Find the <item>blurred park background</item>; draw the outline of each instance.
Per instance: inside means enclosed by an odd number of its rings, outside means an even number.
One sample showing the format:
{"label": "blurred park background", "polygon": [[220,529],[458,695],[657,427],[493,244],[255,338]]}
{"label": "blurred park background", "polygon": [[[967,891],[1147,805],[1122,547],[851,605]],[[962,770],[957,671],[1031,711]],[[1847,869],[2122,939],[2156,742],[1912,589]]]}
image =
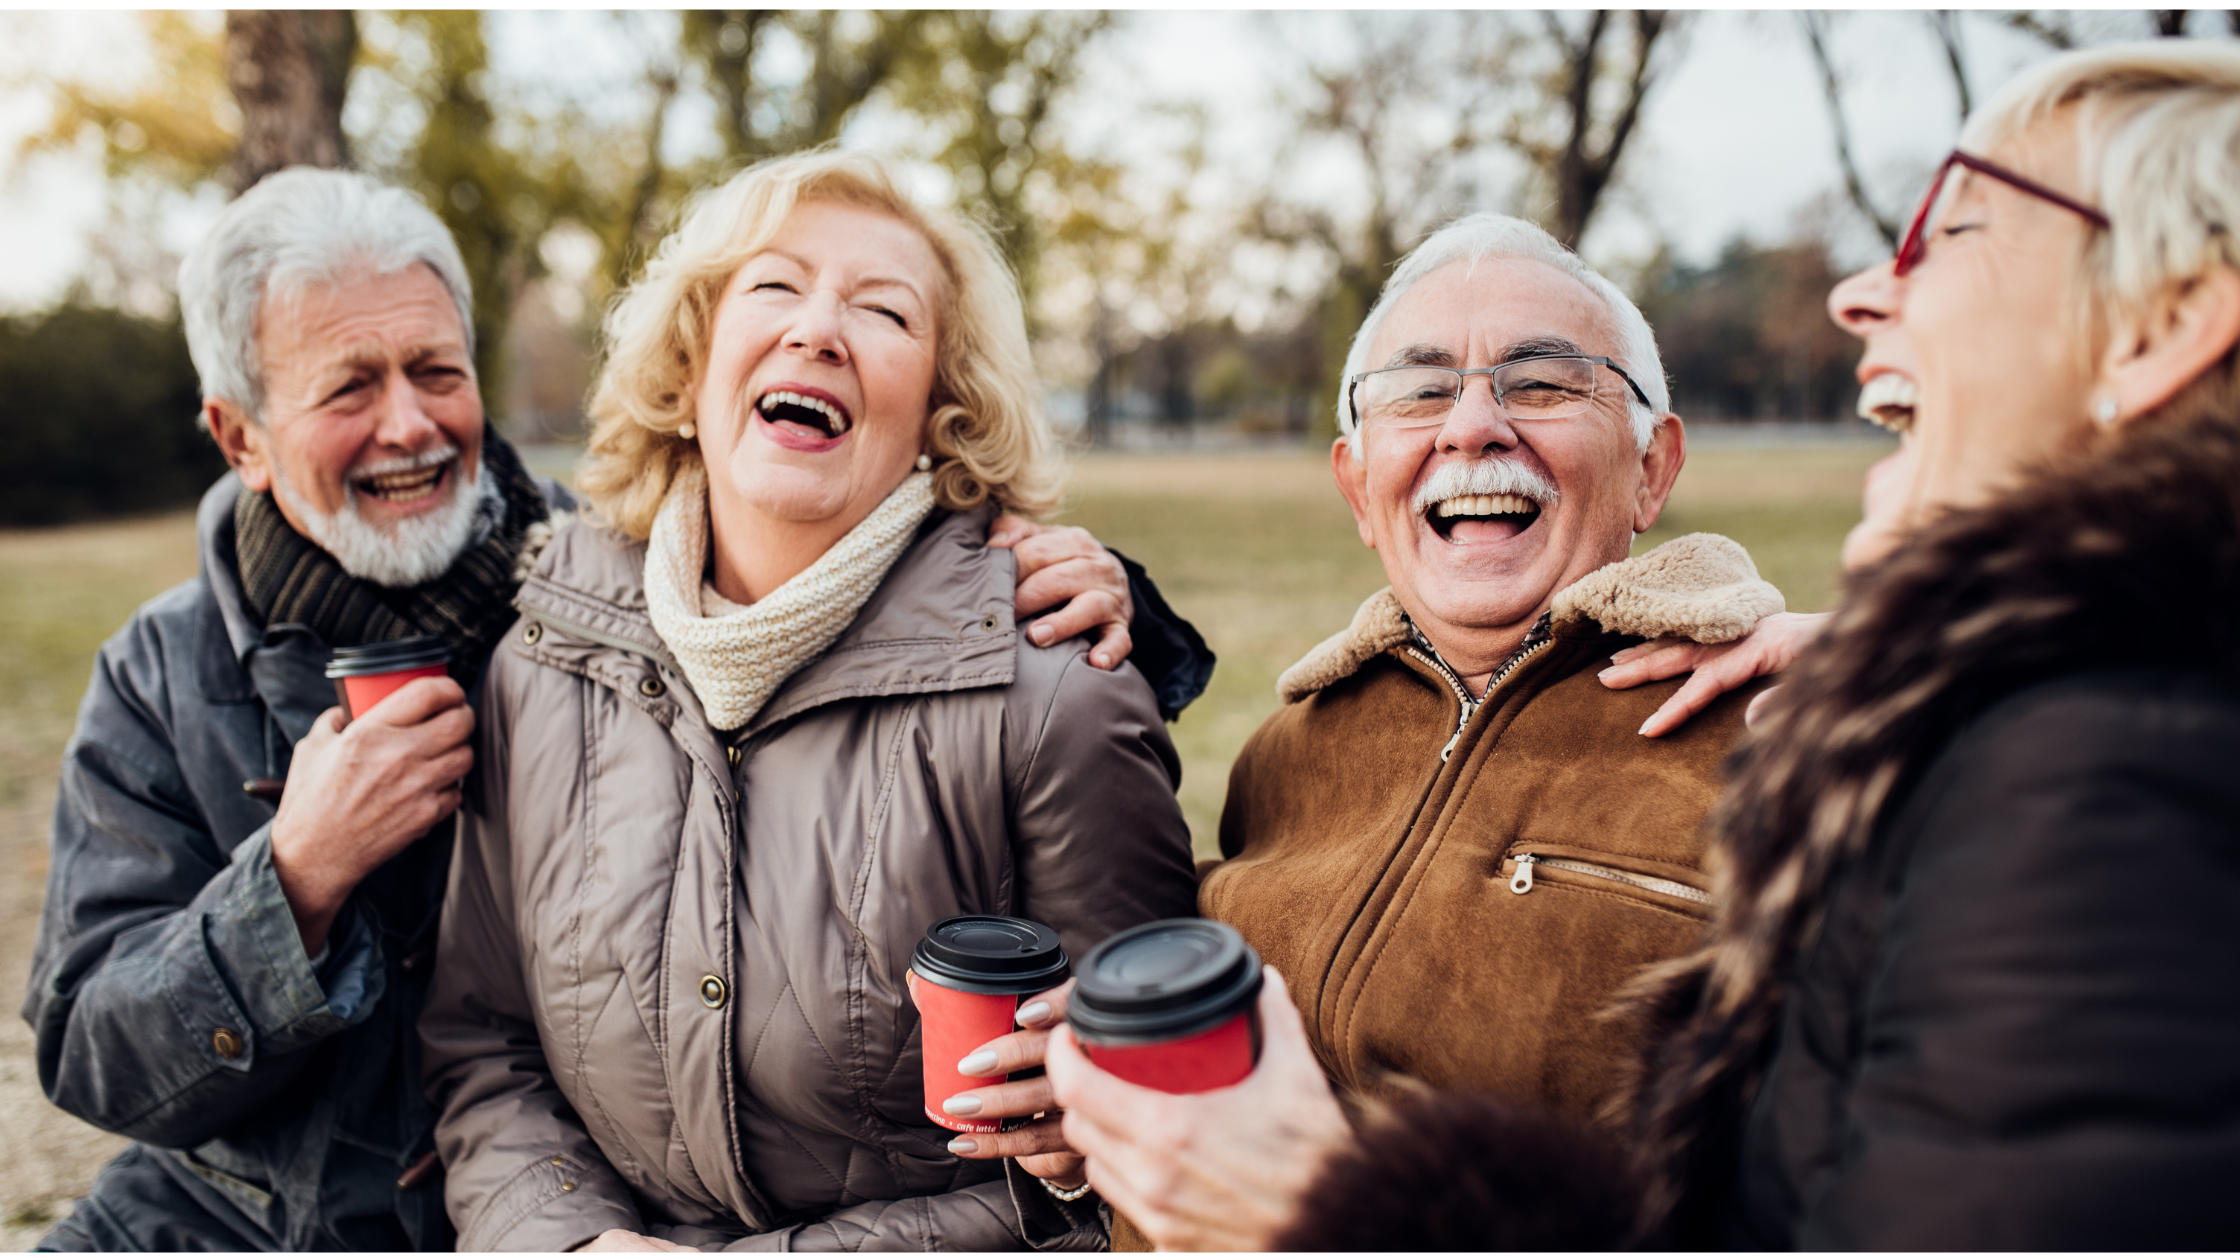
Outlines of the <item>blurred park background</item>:
{"label": "blurred park background", "polygon": [[[1332,390],[1347,340],[1396,259],[1447,217],[1485,207],[1533,217],[1629,289],[1657,328],[1691,454],[1667,517],[1642,545],[1701,528],[1740,539],[1798,610],[1833,604],[1836,546],[1856,515],[1860,474],[1888,442],[1852,417],[1854,349],[1821,312],[1831,282],[1888,252],[1917,191],[1973,106],[2019,69],[2066,47],[2141,37],[2232,38],[2240,17],[2220,11],[1233,13],[919,11],[0,13],[0,23],[0,578],[0,994],[14,1010],[36,926],[56,768],[95,649],[138,603],[195,572],[191,503],[223,466],[192,422],[198,398],[171,292],[178,259],[233,194],[290,162],[355,166],[417,191],[453,228],[473,274],[484,394],[493,418],[543,472],[572,468],[601,312],[694,190],[760,157],[831,142],[910,158],[925,195],[962,206],[995,228],[1025,287],[1050,417],[1081,453],[1066,518],[1143,560],[1223,658],[1211,690],[1177,725],[1192,829],[1208,852],[1230,757],[1274,704],[1273,679],[1383,581],[1327,478]],[[43,1103],[21,1021],[0,1018],[0,1246],[29,1246],[118,1145]]]}

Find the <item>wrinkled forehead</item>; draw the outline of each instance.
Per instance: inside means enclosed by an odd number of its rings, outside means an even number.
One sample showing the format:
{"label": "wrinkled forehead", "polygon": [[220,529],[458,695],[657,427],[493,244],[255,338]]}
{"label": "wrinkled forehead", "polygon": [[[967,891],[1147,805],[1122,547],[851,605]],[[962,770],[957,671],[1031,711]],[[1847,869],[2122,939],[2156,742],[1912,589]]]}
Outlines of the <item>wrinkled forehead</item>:
{"label": "wrinkled forehead", "polygon": [[1534,353],[1589,353],[1623,359],[1613,319],[1604,302],[1581,282],[1542,261],[1514,257],[1489,257],[1473,261],[1463,259],[1430,273],[1403,294],[1380,324],[1371,346],[1367,369],[1416,363],[1461,367],[1481,366]]}

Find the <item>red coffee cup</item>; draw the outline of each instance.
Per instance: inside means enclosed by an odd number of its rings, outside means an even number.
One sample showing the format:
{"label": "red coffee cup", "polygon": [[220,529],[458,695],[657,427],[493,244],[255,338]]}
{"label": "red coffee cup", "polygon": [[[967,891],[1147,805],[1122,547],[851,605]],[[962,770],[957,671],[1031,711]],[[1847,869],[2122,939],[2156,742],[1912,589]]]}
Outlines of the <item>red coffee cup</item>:
{"label": "red coffee cup", "polygon": [[1005,1081],[1008,1076],[969,1077],[955,1070],[958,1062],[987,1042],[1015,1030],[1019,998],[1049,989],[1065,980],[1070,964],[1055,931],[1037,922],[1002,916],[960,916],[939,921],[927,930],[914,953],[907,981],[921,1016],[921,1043],[925,1115],[936,1124],[958,1132],[985,1133],[1002,1131],[1002,1120],[953,1117],[940,1108],[952,1096]]}
{"label": "red coffee cup", "polygon": [[451,654],[441,638],[423,635],[334,650],[326,669],[326,676],[334,682],[339,703],[349,718],[354,719],[415,678],[444,676]]}
{"label": "red coffee cup", "polygon": [[1106,1071],[1144,1087],[1175,1094],[1198,1093],[1233,1085],[1246,1078],[1256,1063],[1260,1040],[1256,1002],[1264,980],[1259,957],[1231,926],[1207,919],[1174,919],[1146,924],[1109,938],[1084,957],[1068,1009],[1068,1022],[1086,1055]]}

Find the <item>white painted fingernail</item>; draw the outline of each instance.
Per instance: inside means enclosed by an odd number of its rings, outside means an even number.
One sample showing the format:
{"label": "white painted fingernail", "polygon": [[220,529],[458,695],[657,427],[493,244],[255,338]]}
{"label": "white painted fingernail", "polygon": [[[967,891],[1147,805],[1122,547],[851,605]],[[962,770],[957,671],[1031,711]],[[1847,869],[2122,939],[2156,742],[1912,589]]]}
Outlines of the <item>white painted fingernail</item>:
{"label": "white painted fingernail", "polygon": [[975,1096],[967,1094],[951,1097],[943,1102],[943,1111],[954,1116],[966,1117],[978,1115],[982,1109],[982,1102]]}
{"label": "white painted fingernail", "polygon": [[967,1137],[958,1137],[950,1141],[947,1148],[950,1152],[959,1155],[971,1155],[977,1152],[978,1148],[977,1142]]}
{"label": "white painted fingernail", "polygon": [[1030,1026],[1049,1018],[1051,1011],[1049,1003],[1042,1001],[1035,1001],[1019,1009],[1016,1016],[1017,1022],[1023,1026]]}
{"label": "white painted fingernail", "polygon": [[983,1049],[970,1054],[959,1062],[958,1069],[961,1075],[974,1076],[987,1075],[994,1071],[997,1061],[997,1055],[992,1051]]}

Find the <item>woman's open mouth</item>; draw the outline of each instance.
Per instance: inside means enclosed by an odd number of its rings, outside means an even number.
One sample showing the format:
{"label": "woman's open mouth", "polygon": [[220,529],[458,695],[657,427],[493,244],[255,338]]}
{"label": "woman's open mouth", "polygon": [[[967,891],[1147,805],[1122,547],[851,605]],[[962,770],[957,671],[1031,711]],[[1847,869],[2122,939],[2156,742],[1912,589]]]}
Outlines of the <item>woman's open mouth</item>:
{"label": "woman's open mouth", "polygon": [[1894,372],[1884,372],[1869,379],[1862,387],[1856,406],[1858,415],[1877,425],[1896,433],[1906,433],[1912,426],[1918,399],[1918,389],[1913,381]]}
{"label": "woman's open mouth", "polygon": [[1530,498],[1513,494],[1485,495],[1462,495],[1438,501],[1428,509],[1426,518],[1432,529],[1447,541],[1462,544],[1501,542],[1527,531],[1542,513],[1541,505]]}
{"label": "woman's open mouth", "polygon": [[782,433],[790,431],[801,436],[823,441],[836,440],[852,430],[852,418],[837,400],[820,393],[814,394],[794,389],[774,389],[759,397],[755,405],[756,412],[765,422]]}

